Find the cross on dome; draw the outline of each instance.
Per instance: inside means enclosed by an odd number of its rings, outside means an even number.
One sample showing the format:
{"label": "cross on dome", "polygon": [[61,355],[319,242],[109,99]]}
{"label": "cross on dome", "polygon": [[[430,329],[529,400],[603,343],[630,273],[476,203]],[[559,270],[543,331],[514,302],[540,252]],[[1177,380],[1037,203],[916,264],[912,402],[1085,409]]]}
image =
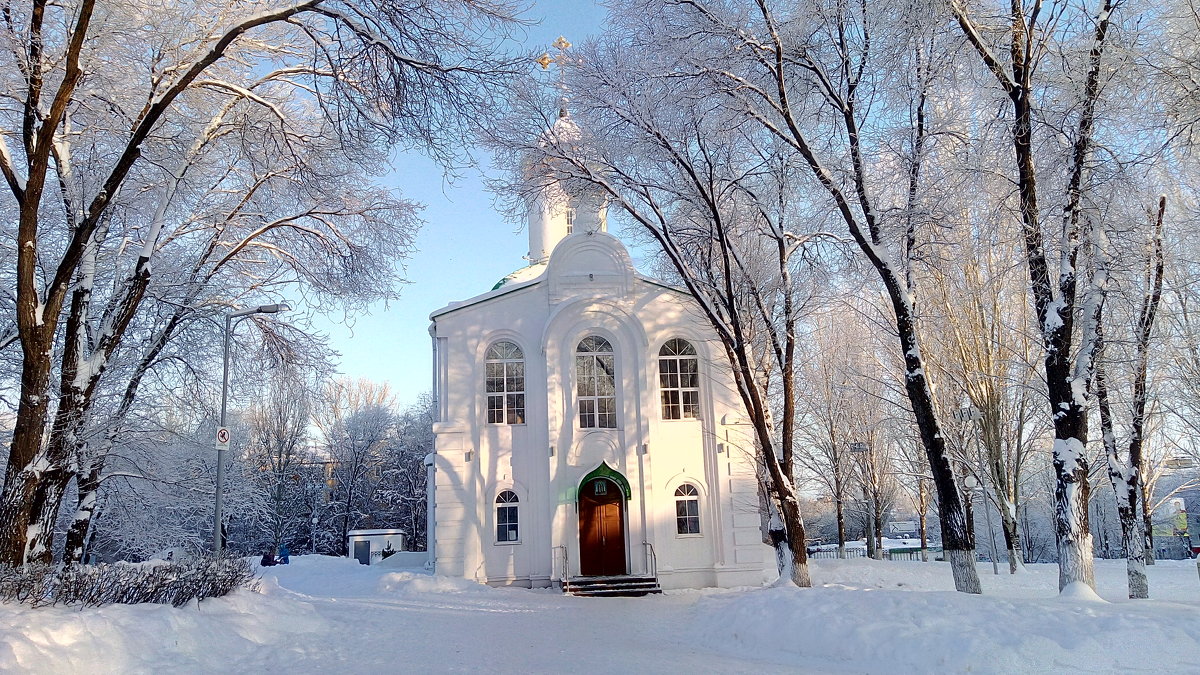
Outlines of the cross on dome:
{"label": "cross on dome", "polygon": [[543,70],[547,70],[551,64],[558,64],[560,67],[567,62],[569,57],[566,50],[573,45],[561,35],[551,44],[559,52],[552,58],[548,52],[542,54],[535,62],[539,64]]}
{"label": "cross on dome", "polygon": [[551,44],[558,52],[552,57],[549,52],[545,52],[535,60],[545,72],[552,65],[558,65],[559,88],[561,100],[559,112],[559,118],[566,117],[568,113],[566,106],[568,99],[566,92],[565,75],[565,66],[572,60],[567,50],[573,45],[561,35]]}

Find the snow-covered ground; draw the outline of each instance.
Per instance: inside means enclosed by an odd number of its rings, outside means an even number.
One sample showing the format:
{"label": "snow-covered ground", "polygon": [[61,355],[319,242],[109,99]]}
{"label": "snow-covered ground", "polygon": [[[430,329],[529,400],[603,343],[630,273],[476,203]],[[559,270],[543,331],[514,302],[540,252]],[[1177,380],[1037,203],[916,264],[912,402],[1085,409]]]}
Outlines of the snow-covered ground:
{"label": "snow-covered ground", "polygon": [[621,673],[752,673],[999,672],[1200,673],[1200,582],[1194,562],[1163,562],[1150,569],[1152,601],[1125,601],[1121,561],[1096,561],[1100,598],[1057,596],[1054,566],[1031,566],[1026,574],[993,576],[989,565],[979,565],[985,596],[954,594],[946,564],[850,560],[819,561],[812,566],[817,587],[675,592],[658,597],[597,599],[566,597],[548,590],[493,589],[466,582],[331,558],[295,557],[292,565],[264,570],[260,589],[179,609],[147,605],[81,610],[0,605],[0,670],[7,672],[66,673],[366,673],[370,672]]}

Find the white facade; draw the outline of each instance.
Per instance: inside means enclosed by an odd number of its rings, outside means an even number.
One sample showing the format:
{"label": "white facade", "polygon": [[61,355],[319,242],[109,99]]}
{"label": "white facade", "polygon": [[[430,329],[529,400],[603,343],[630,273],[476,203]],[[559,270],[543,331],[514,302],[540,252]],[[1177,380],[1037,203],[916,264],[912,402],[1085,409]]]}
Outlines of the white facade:
{"label": "white facade", "polygon": [[[460,576],[495,585],[546,586],[565,577],[602,574],[657,575],[663,588],[757,585],[761,582],[766,548],[761,542],[757,491],[749,432],[719,344],[689,295],[637,274],[622,243],[605,231],[603,206],[596,200],[575,203],[570,235],[563,210],[535,204],[530,216],[530,266],[508,277],[491,291],[432,313],[435,358],[436,446],[431,459],[430,555],[438,574]],[[693,348],[696,356],[661,357],[660,350],[679,351],[681,339]],[[671,378],[670,371],[696,366],[698,381]],[[600,351],[578,353],[581,344]]]}

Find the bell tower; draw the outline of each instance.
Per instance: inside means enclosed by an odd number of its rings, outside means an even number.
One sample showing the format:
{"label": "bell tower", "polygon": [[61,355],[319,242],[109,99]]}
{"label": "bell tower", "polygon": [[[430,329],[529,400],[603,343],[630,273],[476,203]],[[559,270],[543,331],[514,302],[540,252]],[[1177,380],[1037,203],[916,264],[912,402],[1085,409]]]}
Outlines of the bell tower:
{"label": "bell tower", "polygon": [[[527,220],[527,230],[529,238],[529,251],[526,257],[532,265],[547,261],[555,246],[567,236],[607,231],[606,215],[607,201],[598,189],[592,188],[581,194],[568,194],[559,182],[550,180],[530,202]],[[543,143],[565,145],[577,143],[580,136],[579,129],[571,119],[566,107],[567,102],[563,70],[570,60],[567,50],[572,45],[561,35],[552,45],[558,51],[555,56],[545,53],[535,61],[545,70],[552,64],[559,66],[559,86],[563,93],[559,115],[553,126],[545,132]],[[538,163],[547,172],[552,170],[552,164]]]}
{"label": "bell tower", "polygon": [[545,262],[556,245],[568,236],[607,231],[606,213],[607,201],[595,190],[578,195],[568,195],[557,182],[553,182],[546,185],[532,201],[529,209],[527,225],[529,240],[528,260],[532,264]]}

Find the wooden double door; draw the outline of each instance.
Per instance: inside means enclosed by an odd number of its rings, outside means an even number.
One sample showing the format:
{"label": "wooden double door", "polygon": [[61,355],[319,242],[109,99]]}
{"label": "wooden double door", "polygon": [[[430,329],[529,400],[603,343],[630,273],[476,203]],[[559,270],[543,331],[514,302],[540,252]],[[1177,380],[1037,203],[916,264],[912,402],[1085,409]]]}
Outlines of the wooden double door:
{"label": "wooden double door", "polygon": [[579,497],[580,573],[584,576],[613,576],[626,574],[625,500],[621,487],[610,479],[599,477],[590,480],[583,484]]}

